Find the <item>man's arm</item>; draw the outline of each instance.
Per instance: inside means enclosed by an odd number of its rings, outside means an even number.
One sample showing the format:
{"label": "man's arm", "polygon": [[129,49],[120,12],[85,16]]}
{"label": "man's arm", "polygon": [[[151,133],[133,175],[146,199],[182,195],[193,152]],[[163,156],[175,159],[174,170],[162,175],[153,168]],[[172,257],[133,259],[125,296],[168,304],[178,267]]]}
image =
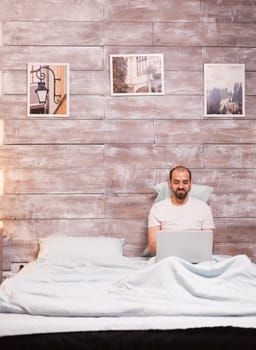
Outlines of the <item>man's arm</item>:
{"label": "man's arm", "polygon": [[156,232],[160,230],[160,226],[153,226],[148,228],[148,248],[150,252],[155,254],[156,252]]}

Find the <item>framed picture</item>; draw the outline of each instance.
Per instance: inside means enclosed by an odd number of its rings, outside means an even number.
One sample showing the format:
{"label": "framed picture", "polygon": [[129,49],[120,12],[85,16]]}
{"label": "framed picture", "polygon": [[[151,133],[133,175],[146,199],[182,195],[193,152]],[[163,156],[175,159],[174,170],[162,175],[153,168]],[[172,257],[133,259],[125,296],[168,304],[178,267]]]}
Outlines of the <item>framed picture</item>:
{"label": "framed picture", "polygon": [[110,69],[111,91],[111,96],[136,95],[164,95],[164,77],[163,54],[134,54],[124,55],[120,54],[118,55],[110,55]]}
{"label": "framed picture", "polygon": [[241,117],[245,115],[245,68],[244,64],[204,64],[204,114],[208,117]]}
{"label": "framed picture", "polygon": [[28,63],[27,74],[27,114],[31,117],[65,117],[69,116],[69,63]]}

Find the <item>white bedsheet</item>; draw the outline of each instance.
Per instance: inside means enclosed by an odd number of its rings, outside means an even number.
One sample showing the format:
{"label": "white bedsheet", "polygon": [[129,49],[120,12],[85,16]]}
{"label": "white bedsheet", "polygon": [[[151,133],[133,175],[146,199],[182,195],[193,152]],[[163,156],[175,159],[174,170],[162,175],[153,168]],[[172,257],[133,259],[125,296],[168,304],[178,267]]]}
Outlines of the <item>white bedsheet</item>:
{"label": "white bedsheet", "polygon": [[207,317],[256,316],[256,266],[245,256],[236,256],[216,262],[212,261],[196,265],[191,264],[181,259],[173,257],[165,259],[158,263],[144,263],[124,257],[106,260],[97,259],[73,265],[68,263],[64,266],[51,265],[44,262],[36,261],[29,264],[15,276],[4,281],[0,288],[0,313],[26,314],[42,316],[109,317],[143,317],[188,316],[193,317],[203,316]]}
{"label": "white bedsheet", "polygon": [[246,328],[256,328],[256,317],[252,316],[234,317],[223,317],[179,316],[160,316],[138,317],[59,317],[37,316],[21,314],[0,314],[0,337],[25,334],[37,334],[61,332],[92,331],[121,330],[160,330],[183,329],[206,327],[213,327],[228,326]]}

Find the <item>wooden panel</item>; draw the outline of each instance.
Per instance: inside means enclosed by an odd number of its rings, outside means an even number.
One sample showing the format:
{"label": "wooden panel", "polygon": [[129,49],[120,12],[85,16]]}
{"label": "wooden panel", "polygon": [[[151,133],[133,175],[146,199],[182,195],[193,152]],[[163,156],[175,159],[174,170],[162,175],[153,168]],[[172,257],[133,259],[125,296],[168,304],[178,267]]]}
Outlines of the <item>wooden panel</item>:
{"label": "wooden panel", "polygon": [[255,218],[219,218],[215,219],[216,229],[214,243],[214,250],[215,254],[234,255],[245,254],[252,258],[255,263],[256,261],[256,254],[255,231]]}
{"label": "wooden panel", "polygon": [[247,96],[250,95],[256,95],[256,86],[255,88],[256,82],[256,72],[249,72],[245,74],[245,87]]}
{"label": "wooden panel", "polygon": [[239,145],[239,147],[235,144],[229,144],[225,145],[205,145],[204,149],[205,155],[205,166],[208,168],[256,168],[256,156],[255,147],[252,143],[247,145],[245,144]]}
{"label": "wooden panel", "polygon": [[137,257],[141,257],[144,251],[146,246],[148,245],[144,244],[126,244],[124,247],[124,255],[126,256]]}
{"label": "wooden panel", "polygon": [[202,96],[190,96],[188,105],[188,97],[180,95],[164,95],[166,96],[148,97],[131,97],[107,98],[106,101],[106,119],[124,119],[128,118],[135,119],[200,119],[202,112]]}
{"label": "wooden panel", "polygon": [[207,22],[211,21],[216,22],[232,22],[230,23],[236,22],[240,23],[242,22],[246,23],[251,22],[255,22],[255,3],[251,1],[228,0],[228,1],[209,0],[205,0],[201,2],[202,21],[203,19]]}
{"label": "wooden panel", "polygon": [[38,219],[4,220],[4,240],[5,244],[16,244],[21,241],[25,244],[37,244],[39,239],[46,237],[52,234],[61,234],[75,236],[92,235],[92,236],[104,233],[105,222],[101,219],[96,218],[92,218],[86,219],[87,218],[73,219],[59,219],[58,218],[45,220],[43,219]]}
{"label": "wooden panel", "polygon": [[71,219],[76,218],[102,218],[105,214],[105,201],[103,195],[91,194],[56,195],[20,195],[19,196],[7,195],[2,196],[0,204],[0,208],[1,218],[6,219],[51,219],[58,218],[60,219],[67,218]]}
{"label": "wooden panel", "polygon": [[232,256],[237,255],[246,255],[251,258],[251,259],[255,264],[256,262],[256,252],[255,243],[249,245],[248,243],[242,244],[237,245],[239,244],[228,243],[230,244],[222,243],[216,243],[214,246],[214,254],[228,255]]}
{"label": "wooden panel", "polygon": [[251,192],[251,188],[252,189],[256,188],[256,169],[236,169],[232,168],[232,169],[227,168],[225,169],[212,169],[196,170],[198,169],[193,170],[193,181],[196,183],[206,184],[210,185],[214,187],[214,193],[218,194],[227,193],[235,193],[237,194]]}
{"label": "wooden panel", "polygon": [[[82,94],[87,94],[106,95],[108,92],[109,87],[106,83],[109,79],[109,75],[107,72],[97,71],[84,72],[82,71],[73,71],[75,72],[71,72],[70,83],[70,88],[73,94],[84,95]],[[95,83],[91,84],[92,80]],[[85,104],[84,107],[82,108],[85,108]]]}
{"label": "wooden panel", "polygon": [[[36,21],[41,20],[48,20],[50,17],[52,21],[99,21],[103,19],[103,0],[83,0],[83,2],[72,0],[64,0],[53,3],[52,0],[44,0],[42,3],[32,4],[30,0],[23,0],[19,2],[11,0],[1,0],[1,6],[0,19],[11,20],[30,20],[32,19]],[[9,9],[15,7],[15,12]]]}
{"label": "wooden panel", "polygon": [[255,108],[255,96],[248,96],[246,99],[246,118],[255,119],[256,119]]}
{"label": "wooden panel", "polygon": [[75,119],[104,119],[105,109],[105,103],[104,98],[103,96],[77,95],[70,95],[70,118]]}
{"label": "wooden panel", "polygon": [[46,237],[52,234],[61,234],[73,236],[93,236],[104,235],[122,238],[125,238],[126,243],[146,243],[146,230],[147,218],[138,218],[106,219],[108,218],[100,219],[91,218],[89,219],[84,219],[80,218],[71,220],[67,219],[53,219],[45,220],[41,219],[27,220],[4,220],[4,240],[6,244],[17,244],[17,242],[21,241],[25,244],[37,244],[39,239]]}
{"label": "wooden panel", "polygon": [[165,73],[165,93],[169,94],[196,95],[202,95],[203,93],[203,81],[202,72],[195,72],[181,71],[177,72],[171,71]]}
{"label": "wooden panel", "polygon": [[230,243],[237,244],[238,247],[240,244],[244,245],[248,242],[250,244],[254,244],[256,249],[255,236],[255,217],[251,218],[215,218],[215,223],[216,227],[215,234],[214,233],[216,243]]}
{"label": "wooden panel", "polygon": [[[154,23],[154,43],[158,45],[183,46],[231,46],[252,47],[256,47],[256,38],[254,34],[256,29],[256,24],[254,23],[247,24],[247,23],[204,23]],[[239,33],[239,36],[236,34]]]}
{"label": "wooden panel", "polygon": [[18,48],[14,46],[0,47],[0,67],[4,70],[14,70],[27,69],[27,62],[42,62],[42,57],[44,62],[65,62],[70,63],[70,69],[75,70],[83,69],[100,70],[104,70],[104,56],[103,58],[104,51],[102,47],[68,47],[46,46],[38,46],[35,51],[34,46],[23,46]]}
{"label": "wooden panel", "polygon": [[143,145],[135,146],[133,145],[129,146],[124,145],[114,146],[107,145],[105,151],[105,166],[111,168],[123,166],[128,163],[131,167],[144,168],[150,167],[154,168],[156,164],[160,167],[169,168],[174,165],[183,163],[193,167],[203,167],[203,160],[202,145],[188,145],[176,144],[174,145],[161,146]]}
{"label": "wooden panel", "polygon": [[200,1],[182,0],[184,1],[176,0],[168,0],[170,1],[163,0],[141,1],[128,2],[125,0],[107,0],[105,4],[106,14],[106,20],[115,21],[149,22],[188,21],[199,21],[200,17]]}
{"label": "wooden panel", "polygon": [[71,45],[75,46],[86,45],[125,45],[128,43],[131,45],[152,45],[152,27],[150,23],[134,23],[88,22],[59,22],[39,21],[36,26],[33,22],[25,22],[12,21],[3,23],[3,45],[56,45]]}
{"label": "wooden panel", "polygon": [[203,62],[206,63],[242,63],[246,64],[246,70],[251,71],[256,71],[256,47],[249,48],[233,47],[220,47],[222,48],[217,47],[211,48],[213,47],[204,47],[202,50]]}
{"label": "wooden panel", "polygon": [[2,73],[2,88],[3,94],[25,94],[27,89],[27,83],[26,85],[27,78],[26,71],[24,70],[22,71],[6,71]]}
{"label": "wooden panel", "polygon": [[146,246],[147,240],[147,216],[143,216],[145,217],[121,218],[122,219],[117,218],[105,219],[104,226],[104,233],[105,235],[117,237],[125,239],[125,246],[129,244]]}
{"label": "wooden panel", "polygon": [[153,182],[154,176],[154,172],[152,168],[144,168],[130,167],[129,168],[127,164],[125,167],[116,166],[112,168],[105,168],[105,181],[104,185],[107,193],[152,193]]}
{"label": "wooden panel", "polygon": [[153,121],[146,121],[142,123],[139,121],[131,121],[127,120],[121,121],[116,121],[94,120],[95,121],[78,120],[74,121],[69,119],[61,120],[45,120],[31,119],[26,121],[20,120],[5,121],[5,144],[16,144],[39,143],[44,144],[51,143],[66,144],[70,143],[75,144],[85,144],[116,143],[123,143],[124,139],[123,134],[125,130],[125,143],[153,143],[154,139],[153,134]]}
{"label": "wooden panel", "polygon": [[82,163],[80,169],[71,168],[54,170],[56,169],[15,169],[5,170],[4,194],[28,194],[61,193],[105,193],[105,172],[103,168],[90,169],[90,168],[83,167]]}
{"label": "wooden panel", "polygon": [[149,211],[152,204],[153,195],[137,194],[118,194],[114,195],[108,195],[106,201],[106,218],[143,218],[147,217]]}
{"label": "wooden panel", "polygon": [[31,168],[19,169],[12,168],[5,171],[4,194],[27,194],[60,193],[126,193],[131,192],[147,193],[152,192],[153,180],[153,173],[152,169],[120,168],[112,168],[108,169],[100,168],[88,168],[82,163],[80,168],[52,169],[35,169]]}
{"label": "wooden panel", "polygon": [[[209,202],[215,217],[242,218],[255,218],[255,206],[256,196],[255,192],[251,191],[247,193],[235,194],[217,194],[219,195],[212,194]],[[241,204],[246,202],[246,206]]]}
{"label": "wooden panel", "polygon": [[[194,120],[188,121],[155,121],[155,125],[156,143],[179,143],[182,139],[184,143],[186,139],[188,143],[237,143],[253,143],[256,138],[256,121],[238,120],[232,120],[232,123],[228,120],[219,120],[216,124],[216,120],[212,120],[208,120],[198,121]],[[189,133],[189,138],[186,137]]]}
{"label": "wooden panel", "polygon": [[0,96],[0,118],[4,118],[5,119],[9,118],[12,119],[18,116],[22,116],[23,119],[26,116],[27,112],[26,113],[27,106],[25,98],[25,96],[19,96],[15,95],[17,96]]}
{"label": "wooden panel", "polygon": [[94,168],[103,167],[103,156],[104,146],[98,145],[43,145],[20,145],[18,146],[4,146],[0,147],[0,152],[1,166],[8,168],[34,168],[53,169],[80,168],[83,163],[85,168]]}
{"label": "wooden panel", "polygon": [[[204,126],[205,121],[197,121],[193,120],[189,121],[163,121],[155,121],[155,135],[156,144],[163,143],[169,144],[170,143],[179,143],[182,139],[184,143],[187,142],[190,144],[198,144],[202,143],[205,138],[204,132],[201,131]],[[189,138],[186,137],[189,133]]]}

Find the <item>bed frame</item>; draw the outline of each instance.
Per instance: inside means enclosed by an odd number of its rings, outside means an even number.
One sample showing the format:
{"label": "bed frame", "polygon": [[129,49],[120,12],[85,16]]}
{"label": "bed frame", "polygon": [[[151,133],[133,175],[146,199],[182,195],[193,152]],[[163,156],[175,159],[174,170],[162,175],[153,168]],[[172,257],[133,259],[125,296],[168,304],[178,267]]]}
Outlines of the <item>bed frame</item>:
{"label": "bed frame", "polygon": [[171,350],[189,349],[206,350],[225,350],[229,348],[233,350],[255,350],[256,346],[256,328],[218,327],[211,328],[197,328],[182,330],[152,330],[130,331],[95,331],[39,334],[31,335],[8,336],[0,338],[0,345],[1,349],[5,349],[10,348],[16,350],[24,349],[29,350],[53,349],[64,350],[111,350],[139,350],[144,349],[151,350]]}

